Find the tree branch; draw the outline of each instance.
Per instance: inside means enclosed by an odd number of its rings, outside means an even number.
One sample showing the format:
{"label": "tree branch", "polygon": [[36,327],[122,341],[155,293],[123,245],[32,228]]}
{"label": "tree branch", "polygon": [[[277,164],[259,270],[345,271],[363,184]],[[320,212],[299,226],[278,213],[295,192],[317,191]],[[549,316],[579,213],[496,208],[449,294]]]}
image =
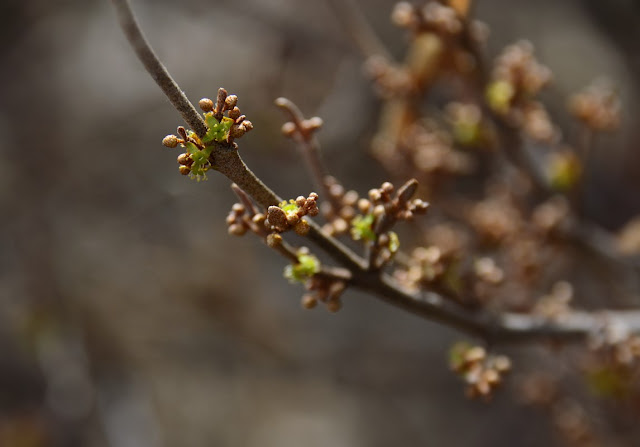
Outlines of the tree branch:
{"label": "tree branch", "polygon": [[399,288],[388,275],[377,276],[373,275],[356,274],[351,283],[358,288],[373,293],[389,303],[426,319],[440,323],[471,335],[479,337],[492,344],[509,344],[540,341],[573,342],[584,342],[609,324],[620,324],[631,333],[640,332],[640,310],[603,310],[595,312],[572,311],[555,319],[550,319],[531,314],[507,313],[496,314],[485,311],[475,311],[459,306],[453,301],[433,292],[425,291],[412,293]]}
{"label": "tree branch", "polygon": [[[393,305],[423,317],[495,343],[520,342],[538,340],[550,340],[573,341],[583,340],[612,320],[624,324],[632,332],[640,332],[640,311],[603,311],[596,313],[574,311],[554,321],[536,316],[510,313],[496,314],[485,311],[469,310],[433,292],[426,291],[415,293],[404,290],[387,275],[377,271],[368,271],[366,261],[358,256],[336,239],[324,233],[317,224],[309,220],[310,228],[308,237],[351,273],[349,284],[359,289],[367,291]],[[117,11],[122,27],[137,55],[151,75],[186,121],[198,135],[203,136],[207,129],[201,117],[155,55],[142,35],[127,0],[111,0]],[[243,162],[234,146],[216,143],[212,152],[217,170],[235,183],[262,206],[276,205],[282,200],[258,178]]]}
{"label": "tree branch", "polygon": [[170,75],[165,67],[156,56],[142,32],[131,8],[128,0],[111,0],[117,12],[119,22],[124,33],[139,59],[151,76],[186,122],[201,139],[208,132],[204,121],[193,105]]}

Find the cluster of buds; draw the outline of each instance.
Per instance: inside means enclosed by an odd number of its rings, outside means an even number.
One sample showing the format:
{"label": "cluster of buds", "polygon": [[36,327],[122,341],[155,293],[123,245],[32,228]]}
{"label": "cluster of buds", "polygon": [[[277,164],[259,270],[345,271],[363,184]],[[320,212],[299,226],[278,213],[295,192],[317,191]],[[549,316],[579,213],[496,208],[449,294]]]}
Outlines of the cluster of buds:
{"label": "cluster of buds", "polygon": [[[167,147],[172,148],[180,147],[187,149],[177,157],[180,173],[198,180],[206,179],[206,172],[213,168],[211,157],[214,142],[232,144],[234,139],[240,137],[253,128],[252,124],[240,111],[236,105],[238,100],[237,96],[227,94],[226,90],[220,87],[216,103],[207,98],[201,99],[199,103],[201,109],[205,112],[204,116],[207,129],[206,134],[201,138],[192,131],[188,131],[180,125],[177,130],[178,135],[168,135],[163,139],[162,144]],[[229,116],[224,116],[225,112]]]}
{"label": "cluster of buds", "polygon": [[233,235],[240,236],[244,235],[251,226],[251,221],[247,215],[245,206],[239,203],[235,203],[232,207],[226,219],[229,234]]}
{"label": "cluster of buds", "polygon": [[447,36],[457,35],[462,31],[464,26],[460,16],[462,11],[459,11],[450,6],[437,2],[432,1],[421,7],[412,4],[408,2],[400,2],[395,5],[391,17],[393,23],[398,26],[412,31],[415,33],[428,31]]}
{"label": "cluster of buds", "polygon": [[282,133],[287,137],[297,140],[309,140],[315,132],[321,128],[323,124],[323,120],[319,117],[313,117],[308,119],[304,119],[298,122],[290,121],[284,123],[281,129]]}
{"label": "cluster of buds", "polygon": [[180,154],[177,159],[179,166],[179,172],[183,175],[190,175],[190,177],[199,180],[206,179],[206,172],[210,170],[212,166],[210,158],[212,148],[206,146],[204,142],[192,131],[187,131],[182,125],[177,128],[178,136],[174,135],[167,135],[162,141],[163,145],[170,148],[175,148],[179,145],[187,150]]}
{"label": "cluster of buds", "polygon": [[240,203],[236,203],[232,207],[226,219],[229,234],[237,236],[243,236],[247,231],[251,231],[259,236],[266,238],[270,232],[268,230],[264,224],[266,218],[264,214],[255,212],[255,209],[247,209],[246,205]]}
{"label": "cluster of buds", "polygon": [[264,225],[270,230],[280,233],[292,229],[298,234],[305,235],[309,230],[309,224],[302,218],[307,215],[316,216],[319,212],[317,205],[318,193],[311,192],[307,198],[300,196],[293,200],[285,201],[277,206],[270,206],[267,211],[266,218]]}
{"label": "cluster of buds", "polygon": [[481,397],[490,398],[492,393],[503,381],[503,377],[511,368],[511,362],[508,357],[501,355],[489,355],[483,347],[477,346],[472,346],[466,343],[459,343],[454,345],[450,352],[450,364],[452,369],[464,380],[467,385],[467,395],[472,398],[477,397]]}
{"label": "cluster of buds", "polygon": [[621,107],[618,95],[609,82],[602,80],[595,82],[582,91],[571,97],[569,103],[569,109],[573,115],[591,129],[595,131],[612,131],[618,128],[620,121],[620,117]]}
{"label": "cluster of buds", "polygon": [[367,75],[373,80],[377,93],[384,98],[400,97],[408,95],[415,91],[416,86],[413,78],[407,69],[393,64],[386,58],[380,55],[376,55],[367,59],[364,69]]}
{"label": "cluster of buds", "polygon": [[508,46],[496,60],[492,75],[492,79],[487,88],[486,94],[488,104],[495,112],[508,118],[512,124],[522,128],[530,137],[539,141],[548,142],[555,138],[557,133],[544,106],[540,103],[532,99],[541,89],[551,82],[551,71],[535,59],[533,45],[527,41],[521,41],[515,44]]}
{"label": "cluster of buds", "polygon": [[589,341],[589,347],[609,360],[615,365],[624,366],[637,366],[640,362],[640,335],[629,333],[628,329],[624,324],[614,321],[602,326],[600,330],[593,334]]}
{"label": "cluster of buds", "polygon": [[[199,101],[199,106],[205,113],[205,118],[210,131],[215,127],[223,127],[219,125],[224,123],[225,132],[212,138],[220,142],[224,140],[228,143],[232,143],[234,139],[242,137],[247,132],[253,129],[253,124],[241,112],[237,106],[238,98],[236,95],[229,95],[225,89],[219,88],[215,104],[210,98],[204,98]],[[223,116],[226,112],[227,116]]]}
{"label": "cluster of buds", "polygon": [[442,281],[450,264],[450,259],[444,256],[439,247],[434,246],[416,248],[412,251],[408,261],[401,267],[394,272],[394,277],[407,288],[414,290],[418,290],[425,285],[431,289],[436,288],[437,284]]}
{"label": "cluster of buds", "polygon": [[471,171],[473,163],[468,154],[454,149],[451,137],[447,132],[437,127],[434,123],[417,123],[413,125],[404,133],[401,143],[408,153],[414,167],[419,171],[430,176],[434,174],[448,175],[455,174],[465,174]]}
{"label": "cluster of buds", "polygon": [[316,307],[319,301],[323,303],[330,312],[336,312],[341,309],[342,305],[340,298],[347,285],[344,281],[320,275],[315,275],[305,282],[305,287],[309,292],[302,296],[301,305],[306,309],[311,309]]}
{"label": "cluster of buds", "polygon": [[574,294],[573,286],[568,281],[559,281],[551,287],[550,293],[540,298],[534,308],[534,313],[543,317],[556,321],[560,321],[568,315],[571,310],[570,303],[573,298]]}
{"label": "cluster of buds", "polygon": [[380,188],[376,188],[369,190],[368,195],[369,199],[359,199],[357,205],[362,214],[371,215],[374,217],[371,228],[375,233],[380,234],[385,231],[397,221],[402,220],[412,220],[415,214],[424,214],[430,204],[420,199],[411,199],[417,189],[418,183],[413,179],[405,183],[396,193],[395,188],[390,182],[384,182]]}
{"label": "cluster of buds", "polygon": [[326,188],[330,196],[329,201],[321,204],[320,209],[329,222],[323,226],[323,231],[331,235],[341,235],[348,232],[352,221],[359,211],[363,213],[367,211],[358,209],[359,197],[357,192],[353,190],[346,190],[333,176],[326,176],[324,180]]}
{"label": "cluster of buds", "polygon": [[413,179],[407,182],[395,192],[394,186],[389,182],[383,183],[381,187],[369,190],[369,199],[358,199],[358,208],[363,214],[355,217],[352,221],[351,234],[353,239],[366,241],[370,250],[370,261],[375,267],[380,267],[390,260],[399,248],[399,240],[395,232],[390,231],[397,221],[413,219],[414,215],[425,213],[429,205],[420,199],[411,199],[418,187],[417,180]]}
{"label": "cluster of buds", "polygon": [[496,60],[492,75],[493,80],[507,83],[513,91],[512,98],[531,97],[535,95],[551,81],[551,72],[549,68],[539,63],[534,56],[534,47],[529,41],[520,41],[506,47]]}
{"label": "cluster of buds", "polygon": [[467,19],[470,0],[459,0],[437,1],[427,1],[423,6],[412,5],[408,2],[400,2],[396,4],[391,17],[394,24],[410,31],[414,37],[407,61],[408,65],[413,68],[412,73],[416,74],[416,67],[419,73],[426,66],[421,64],[424,59],[420,56],[424,50],[433,50],[439,48],[443,43],[447,46],[447,50],[443,55],[441,62],[443,68],[448,68],[460,74],[469,74],[477,68],[476,51],[474,47],[485,42],[488,34],[488,27],[479,21]]}

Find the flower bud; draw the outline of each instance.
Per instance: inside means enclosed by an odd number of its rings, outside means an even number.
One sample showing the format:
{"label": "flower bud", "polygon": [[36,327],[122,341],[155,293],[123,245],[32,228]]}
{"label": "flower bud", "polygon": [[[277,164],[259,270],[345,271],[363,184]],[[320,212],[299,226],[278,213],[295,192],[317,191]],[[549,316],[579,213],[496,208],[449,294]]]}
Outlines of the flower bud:
{"label": "flower bud", "polygon": [[181,165],[187,166],[193,163],[193,161],[187,153],[181,153],[177,158],[178,163]]}
{"label": "flower bud", "polygon": [[241,112],[239,108],[237,107],[233,107],[228,113],[229,118],[236,120],[241,116]]}
{"label": "flower bud", "polygon": [[281,235],[276,233],[272,233],[267,236],[266,240],[267,244],[270,248],[273,248],[281,245],[283,241],[283,239]]}
{"label": "flower bud", "polygon": [[380,189],[384,192],[388,194],[391,194],[394,190],[394,185],[389,182],[384,182],[381,187]]}
{"label": "flower bud", "polygon": [[340,300],[338,299],[331,299],[333,300],[329,300],[326,304],[328,310],[333,313],[337,312],[341,309],[342,305]]}
{"label": "flower bud", "polygon": [[310,227],[309,223],[306,220],[302,219],[294,226],[294,230],[298,235],[303,236],[304,236],[309,233]]}
{"label": "flower bud", "polygon": [[320,128],[323,124],[323,120],[319,117],[313,117],[309,119],[304,121],[303,120],[303,125],[306,130],[309,131],[314,131]]}
{"label": "flower bud", "polygon": [[230,235],[241,236],[245,234],[247,229],[244,225],[237,223],[233,224],[230,224],[228,228],[228,232]]}
{"label": "flower bud", "polygon": [[233,109],[236,105],[238,101],[238,97],[235,95],[230,95],[226,97],[225,102],[225,107],[230,110],[231,109]]}
{"label": "flower bud", "polygon": [[282,125],[281,132],[287,137],[291,137],[295,134],[296,130],[296,125],[292,122],[287,122]]}
{"label": "flower bud", "polygon": [[205,112],[210,112],[214,109],[214,104],[212,100],[208,98],[202,98],[199,102],[199,107]]}
{"label": "flower bud", "polygon": [[173,148],[177,147],[178,143],[178,138],[174,135],[168,135],[162,140],[162,144],[167,147],[172,148]]}

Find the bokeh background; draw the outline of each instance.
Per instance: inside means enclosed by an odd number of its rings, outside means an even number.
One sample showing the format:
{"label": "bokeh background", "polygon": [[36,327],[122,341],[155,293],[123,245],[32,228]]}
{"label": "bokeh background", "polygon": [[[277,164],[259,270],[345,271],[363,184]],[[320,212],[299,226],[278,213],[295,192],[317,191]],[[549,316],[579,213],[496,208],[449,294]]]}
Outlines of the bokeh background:
{"label": "bokeh background", "polygon": [[[159,145],[163,136],[172,133],[181,120],[138,62],[120,30],[108,0],[2,0],[0,8],[0,204],[0,446],[192,447],[217,446],[550,446],[563,445],[546,415],[523,405],[510,384],[489,403],[469,401],[447,364],[447,349],[461,335],[390,307],[368,296],[348,290],[341,312],[302,311],[298,302],[303,289],[281,278],[285,263],[253,237],[228,237],[224,219],[234,199],[226,179],[213,173],[205,183],[192,182],[177,173],[175,152]],[[283,198],[306,194],[312,187],[292,144],[278,132],[284,120],[272,101],[282,95],[295,101],[307,116],[320,115],[326,124],[319,135],[329,167],[345,186],[363,193],[388,177],[366,152],[378,113],[378,102],[362,71],[362,60],[325,2],[270,1],[136,0],[132,4],[153,47],[191,99],[214,95],[220,85],[240,96],[240,106],[256,128],[241,141],[241,155],[253,170]],[[486,53],[493,57],[502,46],[525,37],[535,44],[539,58],[554,71],[556,82],[545,98],[562,123],[565,98],[601,74],[617,81],[625,110],[621,133],[601,140],[588,168],[587,214],[613,230],[640,210],[637,118],[640,71],[640,6],[634,1],[483,0],[477,3],[476,15],[492,29]],[[401,56],[407,36],[389,22],[392,0],[357,0],[363,12],[395,55]],[[564,355],[538,347],[509,349],[517,371],[562,368],[554,357]],[[630,434],[621,432],[616,445],[634,445]],[[602,430],[617,430],[603,412]]]}

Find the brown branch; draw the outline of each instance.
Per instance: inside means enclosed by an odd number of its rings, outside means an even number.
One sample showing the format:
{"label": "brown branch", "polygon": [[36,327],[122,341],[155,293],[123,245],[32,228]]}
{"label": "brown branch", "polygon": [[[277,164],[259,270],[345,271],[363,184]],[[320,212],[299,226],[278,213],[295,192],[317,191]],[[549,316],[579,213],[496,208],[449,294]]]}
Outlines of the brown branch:
{"label": "brown branch", "polygon": [[308,170],[311,175],[316,186],[329,203],[331,207],[331,214],[338,212],[341,206],[340,202],[331,194],[326,180],[329,175],[328,170],[322,159],[318,140],[315,136],[316,129],[306,129],[304,116],[297,106],[290,100],[284,97],[280,97],[275,100],[275,104],[282,109],[294,125],[296,130],[293,136],[294,140],[298,143],[300,150]]}
{"label": "brown branch", "polygon": [[[640,332],[640,311],[602,311],[598,313],[574,312],[567,315],[561,320],[553,321],[530,315],[505,313],[495,314],[484,311],[475,311],[464,308],[436,293],[427,291],[415,293],[404,290],[387,275],[377,272],[368,271],[366,262],[334,238],[322,232],[318,225],[309,220],[310,228],[308,237],[341,265],[349,271],[351,276],[342,275],[354,287],[367,291],[389,303],[425,318],[496,343],[548,340],[576,341],[585,339],[610,321],[622,322],[632,332]],[[177,109],[183,113],[183,117],[200,136],[206,134],[206,129],[195,109],[171,78],[142,36],[127,0],[112,0],[120,18],[120,22],[138,56],[152,76],[158,83]],[[258,203],[264,207],[277,204],[282,200],[272,191],[245,165],[234,146],[215,144],[213,153],[216,169],[235,183]]]}
{"label": "brown branch", "polygon": [[208,132],[204,121],[193,105],[170,75],[165,67],[157,57],[148,43],[139,26],[131,8],[128,0],[111,0],[117,12],[119,22],[124,33],[139,59],[151,76],[186,122],[199,137],[203,137]]}
{"label": "brown branch", "polygon": [[476,312],[463,307],[439,294],[430,291],[412,292],[404,291],[387,275],[380,275],[363,272],[354,275],[350,283],[357,288],[371,292],[390,304],[429,320],[434,321],[468,334],[479,337],[492,344],[508,344],[541,341],[572,342],[583,342],[610,324],[621,324],[631,333],[640,333],[640,310],[603,310],[595,312],[573,311],[554,320],[531,314],[507,313],[496,314],[481,310]]}
{"label": "brown branch", "polygon": [[[266,209],[270,206],[277,206],[283,200],[264,184],[245,164],[236,150],[226,148],[221,145],[217,145],[212,153],[215,161],[215,169],[228,178]],[[319,246],[337,262],[349,269],[362,269],[365,262],[343,244],[334,238],[324,233],[318,224],[307,218],[310,228],[307,237]]]}

